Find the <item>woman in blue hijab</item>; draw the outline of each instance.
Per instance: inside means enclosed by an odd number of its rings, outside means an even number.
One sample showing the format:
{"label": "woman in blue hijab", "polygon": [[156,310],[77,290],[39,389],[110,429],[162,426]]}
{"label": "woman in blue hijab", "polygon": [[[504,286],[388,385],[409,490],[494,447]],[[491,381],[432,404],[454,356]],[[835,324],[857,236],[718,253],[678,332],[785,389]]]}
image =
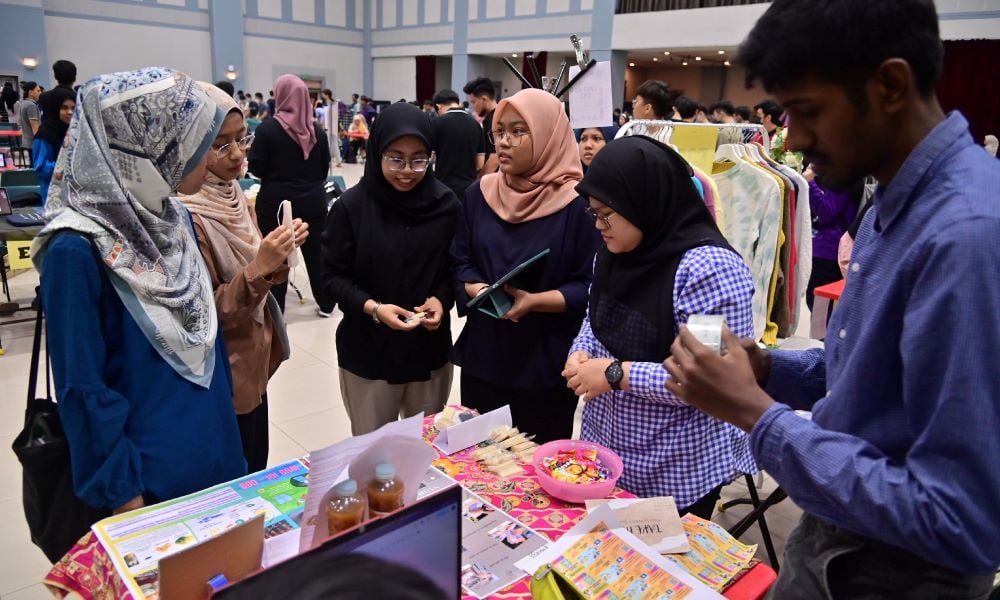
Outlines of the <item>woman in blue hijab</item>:
{"label": "woman in blue hijab", "polygon": [[578,142],[580,157],[584,173],[586,173],[592,160],[605,145],[607,143],[615,139],[615,136],[619,128],[613,125],[608,127],[575,129],[574,132]]}

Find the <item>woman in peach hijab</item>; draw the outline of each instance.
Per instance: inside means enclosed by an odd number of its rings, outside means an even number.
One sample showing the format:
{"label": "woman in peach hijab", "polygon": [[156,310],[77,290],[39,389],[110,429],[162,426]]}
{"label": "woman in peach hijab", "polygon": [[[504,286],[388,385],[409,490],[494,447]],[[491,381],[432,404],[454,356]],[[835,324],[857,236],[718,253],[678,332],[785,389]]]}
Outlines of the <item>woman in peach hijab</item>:
{"label": "woman in peach hijab", "polygon": [[[560,375],[567,353],[585,314],[594,258],[600,239],[586,210],[588,204],[574,191],[582,176],[575,138],[561,103],[551,94],[530,88],[498,103],[490,135],[497,148],[499,172],[488,175],[467,190],[463,202],[463,212],[452,247],[452,272],[459,314],[468,318],[454,349],[454,362],[461,367],[461,403],[483,413],[510,404],[514,425],[540,442],[571,437],[577,397],[567,389]],[[471,309],[465,305],[514,268],[546,249],[550,252],[503,288],[505,293],[493,293]],[[499,319],[480,310],[481,306],[502,313],[506,299],[511,305]]]}

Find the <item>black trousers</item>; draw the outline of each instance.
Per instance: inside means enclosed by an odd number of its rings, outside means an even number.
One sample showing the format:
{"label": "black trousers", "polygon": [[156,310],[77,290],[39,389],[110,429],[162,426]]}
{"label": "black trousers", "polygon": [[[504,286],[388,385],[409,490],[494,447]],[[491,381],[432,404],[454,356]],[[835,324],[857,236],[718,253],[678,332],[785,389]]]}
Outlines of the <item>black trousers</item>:
{"label": "black trousers", "polygon": [[496,385],[463,372],[461,376],[460,388],[462,405],[477,410],[482,414],[509,404],[514,426],[524,433],[536,435],[534,441],[539,444],[560,439],[569,439],[572,435],[574,415],[578,401],[576,394],[564,385],[547,389],[527,391]]}
{"label": "black trousers", "polygon": [[689,513],[706,520],[711,520],[715,508],[721,495],[722,486],[720,485],[701,498],[691,505],[680,509],[678,513],[682,516]]}
{"label": "black trousers", "polygon": [[250,412],[242,415],[236,415],[243,448],[243,452],[248,465],[248,474],[263,470],[267,467],[269,448],[269,440],[267,395],[263,394],[261,405]]}
{"label": "black trousers", "polygon": [[[311,290],[319,308],[325,312],[332,312],[336,302],[331,300],[323,290],[322,261],[322,235],[325,225],[325,213],[302,219],[309,225],[309,236],[301,247],[301,252],[309,278]],[[258,222],[262,235],[265,236],[278,227],[279,222],[277,217],[278,205],[268,202],[257,204],[256,211]],[[285,306],[285,298],[288,287],[288,283],[272,286],[271,291],[283,313]]]}

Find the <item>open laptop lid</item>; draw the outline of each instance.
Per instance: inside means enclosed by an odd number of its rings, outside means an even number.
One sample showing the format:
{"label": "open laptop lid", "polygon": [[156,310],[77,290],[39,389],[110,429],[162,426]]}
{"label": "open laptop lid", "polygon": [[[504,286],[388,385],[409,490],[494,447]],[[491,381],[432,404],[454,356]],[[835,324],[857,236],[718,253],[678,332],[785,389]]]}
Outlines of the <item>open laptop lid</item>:
{"label": "open laptop lid", "polygon": [[6,188],[0,187],[0,216],[3,216],[12,214],[12,210],[9,199],[8,193]]}
{"label": "open laptop lid", "polygon": [[295,595],[294,590],[301,589],[303,583],[337,572],[340,557],[346,554],[365,554],[382,560],[407,566],[421,574],[438,586],[447,598],[458,598],[462,594],[460,586],[462,487],[455,485],[384,517],[344,532],[309,551],[250,576],[217,592],[212,598],[228,599],[243,598],[284,600]]}

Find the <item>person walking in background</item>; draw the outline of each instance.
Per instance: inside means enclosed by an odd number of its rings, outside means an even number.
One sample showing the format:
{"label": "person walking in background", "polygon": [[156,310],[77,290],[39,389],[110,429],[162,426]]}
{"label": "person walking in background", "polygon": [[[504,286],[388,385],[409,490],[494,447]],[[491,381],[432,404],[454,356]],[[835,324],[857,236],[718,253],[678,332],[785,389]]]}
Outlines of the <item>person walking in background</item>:
{"label": "person walking in background", "polygon": [[822,179],[817,177],[810,164],[803,173],[803,177],[809,182],[809,201],[813,222],[813,258],[811,275],[807,286],[806,299],[808,309],[813,310],[815,288],[824,285],[838,281],[842,279],[838,263],[838,249],[840,240],[856,218],[864,189],[864,183],[861,179],[843,191],[836,191],[822,185]]}
{"label": "person walking in background", "polygon": [[14,109],[15,105],[18,101],[18,96],[16,91],[14,90],[12,82],[6,81],[0,91],[0,122],[16,122],[16,118],[14,115]]}
{"label": "person walking in background", "polygon": [[57,159],[64,142],[73,114],[77,94],[71,89],[61,86],[55,88],[42,94],[41,99],[42,118],[39,128],[35,135],[32,147],[32,161],[33,168],[38,176],[43,205],[46,201],[50,184],[53,178]]}
{"label": "person walking in background", "polygon": [[[452,383],[450,310],[454,301],[449,272],[449,246],[456,229],[460,208],[457,198],[429,169],[431,152],[435,144],[432,126],[419,107],[400,102],[383,110],[368,140],[368,156],[361,181],[342,195],[332,207],[323,237],[325,289],[345,313],[336,333],[341,392],[354,435],[365,434],[401,417],[440,412],[448,399]],[[414,313],[425,313],[416,319]]]}
{"label": "person walking in background", "polygon": [[248,133],[242,111],[232,97],[216,86],[199,81],[200,86],[226,115],[207,155],[207,170],[201,189],[194,194],[178,196],[191,213],[198,244],[212,284],[221,329],[228,348],[233,380],[233,402],[245,459],[250,473],[266,469],[269,445],[267,383],[289,351],[284,322],[276,301],[269,301],[271,285],[287,281],[289,254],[309,237],[308,226],[298,219],[294,222],[295,235],[285,227],[279,227],[262,239],[249,205],[237,181],[242,171],[246,153],[253,140],[253,135]]}
{"label": "person walking in background", "polygon": [[[280,225],[280,202],[287,199],[291,202],[294,216],[302,219],[312,231],[321,231],[327,214],[325,184],[331,160],[326,134],[313,118],[313,110],[306,85],[298,76],[287,74],[278,78],[275,83],[277,113],[258,126],[249,155],[249,170],[262,181],[256,201],[256,214],[262,235],[266,236]],[[325,294],[322,284],[322,250],[320,236],[310,236],[301,247],[302,253],[319,316],[330,317],[335,305]],[[280,307],[284,311],[287,283],[273,286],[272,291]]]}
{"label": "person walking in background", "polygon": [[33,145],[34,137],[40,127],[40,111],[37,103],[42,94],[40,86],[36,82],[30,81],[22,83],[23,97],[18,108],[18,122],[19,128],[22,134],[21,145],[26,148],[31,149]]}
{"label": "person walking in background", "polygon": [[434,95],[434,103],[440,116],[431,122],[434,133],[435,154],[434,173],[436,178],[450,188],[458,198],[464,198],[466,189],[476,181],[479,172],[484,165],[486,148],[481,126],[461,108],[456,91],[445,89]]}
{"label": "person walking in background", "polygon": [[[453,362],[461,367],[461,403],[483,413],[510,404],[514,425],[544,441],[569,438],[578,399],[561,376],[567,353],[584,317],[595,255],[600,238],[585,211],[586,202],[574,188],[583,175],[573,133],[562,105],[553,95],[538,89],[525,89],[498,104],[491,134],[498,151],[500,172],[486,176],[464,194],[462,215],[452,247],[452,275],[459,314],[467,319],[456,345]],[[519,264],[547,249],[550,253],[525,272],[517,287],[506,286],[512,305],[500,319],[465,305]]]}
{"label": "person walking in background", "polygon": [[[173,195],[198,191],[204,178],[208,153],[223,121],[223,114],[190,77],[169,69],[153,68],[99,76],[80,90],[81,105],[72,122],[59,177],[54,183],[46,212],[47,225],[34,240],[31,256],[40,273],[47,342],[61,422],[67,436],[75,493],[86,504],[118,513],[174,498],[247,474],[233,404],[233,390],[224,338],[220,334],[211,281],[195,239],[189,213]],[[65,88],[55,88],[51,94],[67,93]]]}
{"label": "person walking in background", "polygon": [[463,92],[467,95],[471,108],[472,113],[480,118],[485,145],[485,161],[478,174],[480,178],[488,174],[496,173],[498,167],[498,162],[495,144],[493,144],[490,134],[493,128],[493,122],[497,105],[496,97],[497,97],[496,89],[492,81],[486,77],[480,77],[467,83],[463,88]]}
{"label": "person walking in background", "polygon": [[334,99],[332,90],[325,88],[322,92],[322,97],[324,104],[324,108],[322,113],[323,119],[323,126],[326,132],[328,143],[335,166],[339,168],[343,166],[343,161],[340,149],[339,112],[339,103]]}

